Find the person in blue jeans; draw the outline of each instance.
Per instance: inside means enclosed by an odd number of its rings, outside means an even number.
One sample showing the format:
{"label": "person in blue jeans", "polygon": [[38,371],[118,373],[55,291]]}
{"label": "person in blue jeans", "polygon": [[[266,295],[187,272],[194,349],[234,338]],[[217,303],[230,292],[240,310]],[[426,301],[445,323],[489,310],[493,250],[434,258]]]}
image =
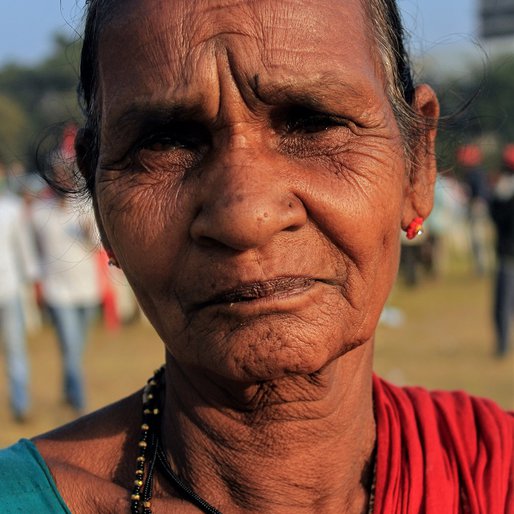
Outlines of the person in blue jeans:
{"label": "person in blue jeans", "polygon": [[88,330],[100,301],[100,285],[95,255],[97,245],[92,212],[69,199],[58,195],[50,199],[34,204],[32,214],[41,256],[42,268],[41,290],[44,303],[48,310],[57,335],[63,363],[63,388],[64,400],[78,413],[82,412],[86,405],[83,371],[83,356]]}
{"label": "person in blue jeans", "polygon": [[18,294],[4,301],[0,302],[0,338],[3,342],[9,384],[11,409],[15,420],[19,422],[24,421],[29,409],[29,394],[28,390],[29,376],[29,367],[26,350],[26,336],[24,319],[21,300]]}
{"label": "person in blue jeans", "polygon": [[84,411],[85,406],[84,382],[82,361],[88,330],[97,310],[96,305],[83,305],[55,306],[49,305],[48,308],[51,319],[56,331],[63,360],[63,389],[65,401],[78,412]]}
{"label": "person in blue jeans", "polygon": [[29,229],[29,224],[25,214],[22,201],[8,190],[7,185],[5,168],[0,162],[0,342],[4,352],[8,379],[11,410],[15,419],[20,422],[25,420],[29,407],[29,394],[28,390],[29,374],[29,366],[26,351],[26,340],[24,315],[22,305],[22,290],[26,283],[36,279],[38,272],[36,256]]}

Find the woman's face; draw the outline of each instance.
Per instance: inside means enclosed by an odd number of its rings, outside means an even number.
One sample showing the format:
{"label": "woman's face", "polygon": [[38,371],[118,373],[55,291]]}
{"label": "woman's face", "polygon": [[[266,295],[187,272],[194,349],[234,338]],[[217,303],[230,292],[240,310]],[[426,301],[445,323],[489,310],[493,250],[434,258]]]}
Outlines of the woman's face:
{"label": "woman's face", "polygon": [[192,2],[188,0],[126,1],[101,35],[99,50],[99,103],[101,111],[100,153],[96,181],[96,205],[104,236],[126,274],[144,310],[176,361],[236,380],[271,379],[290,373],[314,373],[334,358],[371,339],[383,305],[395,277],[399,254],[399,230],[415,216],[429,214],[433,165],[407,168],[403,143],[385,92],[378,58],[359,0],[217,0]]}

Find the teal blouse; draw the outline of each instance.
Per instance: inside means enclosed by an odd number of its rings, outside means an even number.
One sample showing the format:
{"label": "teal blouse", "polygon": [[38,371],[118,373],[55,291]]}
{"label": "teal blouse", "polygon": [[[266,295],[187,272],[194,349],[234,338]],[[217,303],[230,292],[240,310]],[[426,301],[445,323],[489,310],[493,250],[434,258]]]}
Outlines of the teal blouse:
{"label": "teal blouse", "polygon": [[71,514],[59,492],[47,466],[42,457],[32,442],[26,439],[21,439],[17,444],[0,450],[0,511],[4,514],[34,513],[41,514]]}

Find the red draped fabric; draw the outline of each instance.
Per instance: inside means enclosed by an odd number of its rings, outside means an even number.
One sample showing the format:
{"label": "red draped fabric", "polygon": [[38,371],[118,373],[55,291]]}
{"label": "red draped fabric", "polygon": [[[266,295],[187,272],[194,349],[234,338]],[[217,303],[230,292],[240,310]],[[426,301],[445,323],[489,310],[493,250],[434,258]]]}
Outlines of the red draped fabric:
{"label": "red draped fabric", "polygon": [[377,428],[377,457],[375,514],[514,514],[514,414],[505,412],[490,400],[470,396],[462,392],[430,392],[418,387],[401,388],[390,384],[374,376],[374,399]]}

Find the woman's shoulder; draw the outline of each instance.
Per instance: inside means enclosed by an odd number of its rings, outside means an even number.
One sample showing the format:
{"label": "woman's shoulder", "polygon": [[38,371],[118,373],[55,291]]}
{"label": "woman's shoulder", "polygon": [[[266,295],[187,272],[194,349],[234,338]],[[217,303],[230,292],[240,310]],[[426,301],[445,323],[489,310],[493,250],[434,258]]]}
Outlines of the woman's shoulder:
{"label": "woman's shoulder", "polygon": [[120,450],[124,445],[126,440],[139,431],[141,404],[141,393],[137,393],[77,419],[70,423],[34,438],[34,443],[47,462],[49,460],[58,461],[62,460],[71,465],[101,473],[102,461],[113,463],[113,456],[120,457]]}
{"label": "woman's shoulder", "polygon": [[22,439],[17,443],[7,448],[0,450],[0,482],[2,486],[0,493],[0,501],[3,513],[36,512],[43,514],[68,513],[70,512],[59,493],[47,466],[34,444],[30,440]]}
{"label": "woman's shoulder", "polygon": [[[115,512],[118,507],[112,504],[114,498],[126,503],[129,492],[127,485],[132,482],[133,466],[126,465],[135,461],[137,450],[136,445],[127,444],[136,439],[140,429],[140,415],[141,395],[138,393],[78,419],[64,426],[34,438],[34,444],[49,470],[57,488],[72,512]],[[93,496],[90,491],[96,491]]]}

